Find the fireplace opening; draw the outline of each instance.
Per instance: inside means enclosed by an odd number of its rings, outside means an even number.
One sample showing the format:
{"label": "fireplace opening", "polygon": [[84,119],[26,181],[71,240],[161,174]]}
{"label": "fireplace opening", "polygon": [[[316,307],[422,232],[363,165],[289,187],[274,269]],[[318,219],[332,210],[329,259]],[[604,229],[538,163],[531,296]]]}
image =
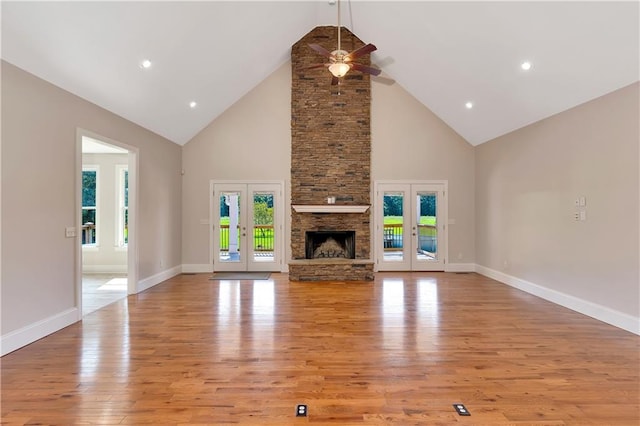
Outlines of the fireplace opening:
{"label": "fireplace opening", "polygon": [[307,259],[328,258],[336,258],[355,259],[355,231],[307,231],[305,234],[305,256]]}

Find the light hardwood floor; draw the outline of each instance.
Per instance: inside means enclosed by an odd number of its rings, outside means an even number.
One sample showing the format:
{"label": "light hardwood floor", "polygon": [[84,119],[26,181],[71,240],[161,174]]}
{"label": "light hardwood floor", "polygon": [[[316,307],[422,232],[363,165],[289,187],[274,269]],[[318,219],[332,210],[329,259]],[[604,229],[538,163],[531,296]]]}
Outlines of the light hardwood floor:
{"label": "light hardwood floor", "polygon": [[82,279],[82,294],[83,304],[82,303],[83,316],[106,306],[127,296],[127,274],[105,273],[84,273]]}
{"label": "light hardwood floor", "polygon": [[[639,395],[639,337],[475,274],[427,273],[378,273],[374,282],[289,283],[287,274],[273,274],[267,281],[210,281],[207,274],[181,275],[87,315],[84,320],[2,358],[2,424],[178,424],[183,425],[212,424],[296,425],[301,424],[369,425],[384,424],[417,425],[638,425],[640,421]],[[452,403],[464,403],[472,416],[460,418],[452,408]],[[308,418],[295,418],[295,404],[308,404]]]}

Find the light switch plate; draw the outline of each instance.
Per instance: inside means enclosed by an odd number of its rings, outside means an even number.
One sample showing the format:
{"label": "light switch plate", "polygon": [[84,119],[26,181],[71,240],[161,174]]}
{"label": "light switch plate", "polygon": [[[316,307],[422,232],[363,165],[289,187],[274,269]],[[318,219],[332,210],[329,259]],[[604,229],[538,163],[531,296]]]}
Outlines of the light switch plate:
{"label": "light switch plate", "polygon": [[66,227],[65,230],[65,237],[67,238],[71,238],[76,237],[76,228],[74,227]]}

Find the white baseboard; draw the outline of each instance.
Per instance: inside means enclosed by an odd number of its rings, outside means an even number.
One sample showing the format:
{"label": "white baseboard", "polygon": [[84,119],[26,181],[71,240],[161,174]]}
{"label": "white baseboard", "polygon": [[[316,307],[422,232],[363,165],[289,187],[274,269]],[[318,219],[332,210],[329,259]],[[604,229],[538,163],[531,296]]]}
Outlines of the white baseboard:
{"label": "white baseboard", "polygon": [[128,273],[128,268],[126,264],[124,265],[82,265],[82,272],[85,273]]}
{"label": "white baseboard", "polygon": [[211,264],[183,264],[182,267],[182,273],[211,273],[213,272],[213,268]]}
{"label": "white baseboard", "polygon": [[178,275],[182,272],[182,267],[183,266],[179,265],[169,269],[161,272],[150,277],[148,277],[138,281],[137,292],[141,292],[150,288],[166,280]]}
{"label": "white baseboard", "polygon": [[3,356],[18,349],[34,342],[76,322],[80,320],[78,309],[74,307],[47,318],[41,320],[1,336],[0,351],[0,356]]}
{"label": "white baseboard", "polygon": [[[213,273],[213,266],[209,264],[182,264],[182,273]],[[284,265],[281,271],[277,271],[283,273],[288,273],[288,265]]]}
{"label": "white baseboard", "polygon": [[477,273],[488,277],[508,285],[575,311],[633,333],[640,336],[640,318],[635,317],[583,299],[573,296],[527,281],[481,265],[476,264],[475,269]]}
{"label": "white baseboard", "polygon": [[475,272],[476,269],[476,265],[472,263],[447,263],[449,264],[445,264],[445,272]]}

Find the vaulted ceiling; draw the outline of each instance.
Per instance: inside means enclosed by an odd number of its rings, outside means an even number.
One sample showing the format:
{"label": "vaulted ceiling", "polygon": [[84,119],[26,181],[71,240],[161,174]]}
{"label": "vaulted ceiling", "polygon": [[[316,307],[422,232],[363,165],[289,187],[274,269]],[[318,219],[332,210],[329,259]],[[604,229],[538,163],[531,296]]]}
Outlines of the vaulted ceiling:
{"label": "vaulted ceiling", "polygon": [[[333,1],[95,2],[2,2],[2,59],[167,138],[180,145],[185,143],[236,101],[289,60],[290,47],[316,25],[337,25],[337,4]],[[374,43],[378,48],[371,60],[383,70],[383,79],[373,79],[373,84],[399,84],[474,146],[639,80],[639,2],[490,2],[372,1],[342,0],[342,23],[364,41]],[[520,64],[529,60],[532,69],[524,71]],[[148,69],[140,65],[145,58],[152,62]],[[464,107],[467,102],[474,103],[471,109]]]}

